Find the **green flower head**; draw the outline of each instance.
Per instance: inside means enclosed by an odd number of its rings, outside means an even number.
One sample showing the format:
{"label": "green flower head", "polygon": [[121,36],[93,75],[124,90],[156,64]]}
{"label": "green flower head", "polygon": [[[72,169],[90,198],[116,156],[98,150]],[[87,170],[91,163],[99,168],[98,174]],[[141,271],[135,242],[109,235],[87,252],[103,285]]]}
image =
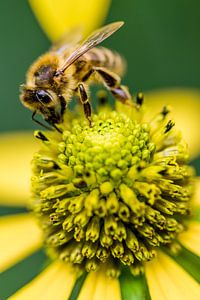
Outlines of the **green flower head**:
{"label": "green flower head", "polygon": [[143,263],[155,257],[159,248],[163,246],[174,252],[178,252],[179,246],[176,240],[178,234],[184,230],[190,210],[190,201],[192,194],[192,178],[194,174],[193,168],[187,165],[188,155],[187,147],[174,123],[169,117],[169,107],[165,108],[146,123],[141,106],[137,104],[131,108],[120,104],[115,111],[105,105],[100,107],[97,114],[92,115],[92,126],[79,114],[68,116],[62,127],[63,134],[56,132],[50,133],[35,131],[35,137],[41,141],[41,150],[35,154],[33,161],[32,192],[31,208],[37,216],[43,230],[44,242],[50,256],[71,263],[79,269],[89,271],[95,270],[104,263],[107,276],[115,277],[119,275],[123,266],[127,266],[134,275],[138,275],[143,269]]}

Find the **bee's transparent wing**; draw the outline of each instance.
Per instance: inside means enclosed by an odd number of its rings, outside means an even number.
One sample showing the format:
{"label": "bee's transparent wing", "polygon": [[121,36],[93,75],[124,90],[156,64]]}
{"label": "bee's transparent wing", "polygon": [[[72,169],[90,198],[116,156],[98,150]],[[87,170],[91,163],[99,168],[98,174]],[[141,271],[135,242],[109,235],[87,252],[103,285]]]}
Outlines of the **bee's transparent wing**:
{"label": "bee's transparent wing", "polygon": [[116,31],[125,23],[123,22],[115,22],[110,24],[109,24],[95,31],[85,40],[79,45],[76,49],[66,60],[62,66],[58,71],[57,69],[56,75],[58,75],[62,73],[74,62],[81,56],[92,48],[96,46],[113,34]]}
{"label": "bee's transparent wing", "polygon": [[82,27],[74,27],[72,30],[68,31],[67,31],[55,42],[53,44],[50,49],[51,52],[56,52],[57,54],[61,54],[67,50],[67,49],[71,48],[80,43],[80,42],[83,38],[83,31]]}

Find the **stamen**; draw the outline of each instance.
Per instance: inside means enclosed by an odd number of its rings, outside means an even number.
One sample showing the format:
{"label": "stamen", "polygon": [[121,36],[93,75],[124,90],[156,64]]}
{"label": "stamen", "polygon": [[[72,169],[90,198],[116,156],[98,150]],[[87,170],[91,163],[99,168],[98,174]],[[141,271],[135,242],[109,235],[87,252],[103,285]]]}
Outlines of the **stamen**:
{"label": "stamen", "polygon": [[175,124],[172,120],[171,120],[167,123],[166,128],[164,132],[165,133],[169,132],[173,127]]}
{"label": "stamen", "polygon": [[89,224],[88,224],[86,232],[86,241],[90,240],[94,243],[97,239],[98,240],[100,232],[100,219],[97,217],[93,217]]}
{"label": "stamen", "polygon": [[35,131],[34,136],[38,139],[42,140],[43,142],[48,141],[49,141],[47,137],[40,131],[38,130],[39,131]]}
{"label": "stamen", "polygon": [[144,98],[143,93],[139,92],[136,96],[136,103],[139,107],[143,104]]}

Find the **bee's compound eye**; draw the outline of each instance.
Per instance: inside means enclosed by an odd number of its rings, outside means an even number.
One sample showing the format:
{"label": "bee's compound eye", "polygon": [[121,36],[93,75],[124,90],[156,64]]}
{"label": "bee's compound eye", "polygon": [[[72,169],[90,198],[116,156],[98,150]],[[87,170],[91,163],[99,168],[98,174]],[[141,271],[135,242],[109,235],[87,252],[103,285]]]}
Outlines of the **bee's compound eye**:
{"label": "bee's compound eye", "polygon": [[36,96],[39,102],[43,103],[44,104],[48,104],[52,101],[51,97],[48,92],[47,92],[44,90],[37,90],[36,92]]}

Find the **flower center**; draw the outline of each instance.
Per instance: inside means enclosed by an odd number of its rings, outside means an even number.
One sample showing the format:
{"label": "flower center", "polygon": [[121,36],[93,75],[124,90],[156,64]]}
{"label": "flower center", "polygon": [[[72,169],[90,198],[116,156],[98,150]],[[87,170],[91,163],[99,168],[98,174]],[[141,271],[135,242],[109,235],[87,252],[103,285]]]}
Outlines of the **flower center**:
{"label": "flower center", "polygon": [[41,140],[43,145],[40,151],[34,156],[32,184],[33,196],[31,207],[37,215],[44,233],[44,242],[50,255],[54,256],[88,271],[94,270],[101,264],[106,264],[107,276],[118,276],[122,265],[128,266],[133,274],[137,274],[141,271],[143,263],[150,260],[154,257],[159,246],[164,245],[170,247],[176,240],[178,233],[184,229],[184,218],[189,214],[189,202],[192,193],[191,180],[193,169],[185,164],[188,156],[186,148],[179,133],[174,129],[174,122],[166,120],[166,108],[149,123],[139,122],[133,120],[127,116],[114,111],[101,113],[93,116],[93,126],[89,127],[86,122],[77,117],[65,127],[62,135],[58,133],[44,133],[37,131],[34,135]]}

